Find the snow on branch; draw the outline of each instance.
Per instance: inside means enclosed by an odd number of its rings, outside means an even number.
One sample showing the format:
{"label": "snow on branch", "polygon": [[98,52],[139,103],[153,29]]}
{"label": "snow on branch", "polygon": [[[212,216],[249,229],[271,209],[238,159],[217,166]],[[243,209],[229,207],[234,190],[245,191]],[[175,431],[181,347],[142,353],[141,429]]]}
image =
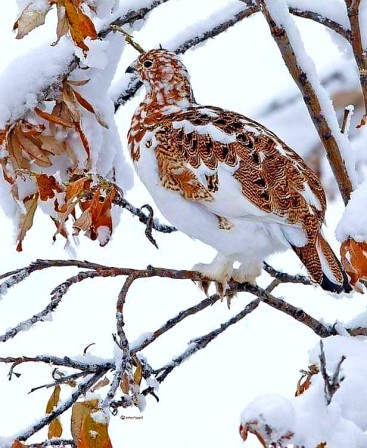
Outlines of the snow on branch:
{"label": "snow on branch", "polygon": [[362,41],[361,29],[365,26],[361,21],[360,14],[361,4],[361,0],[345,0],[349,21],[350,21],[351,33],[350,41],[359,73],[361,87],[364,101],[365,113],[360,125],[365,124],[367,120],[367,50],[366,46],[367,42]]}
{"label": "snow on branch", "polygon": [[328,158],[345,205],[349,200],[353,188],[352,184],[355,180],[354,166],[351,157],[350,143],[345,135],[341,134],[335,112],[330,99],[320,83],[313,63],[305,51],[297,28],[289,14],[288,8],[283,0],[258,0],[273,37],[278,46],[284,61],[290,73],[301,92],[313,122],[327,153]]}

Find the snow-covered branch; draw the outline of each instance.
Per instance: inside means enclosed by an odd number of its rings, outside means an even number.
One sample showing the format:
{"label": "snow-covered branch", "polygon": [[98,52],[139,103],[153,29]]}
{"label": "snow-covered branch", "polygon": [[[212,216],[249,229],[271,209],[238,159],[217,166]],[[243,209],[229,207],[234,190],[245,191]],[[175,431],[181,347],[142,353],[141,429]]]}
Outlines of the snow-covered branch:
{"label": "snow-covered branch", "polygon": [[289,14],[289,10],[283,0],[258,0],[273,37],[278,46],[284,61],[290,73],[301,92],[313,122],[327,153],[328,158],[345,205],[348,201],[353,188],[350,176],[354,177],[354,166],[350,162],[350,151],[348,139],[341,133],[331,101],[319,82],[313,63],[306,53],[297,29]]}

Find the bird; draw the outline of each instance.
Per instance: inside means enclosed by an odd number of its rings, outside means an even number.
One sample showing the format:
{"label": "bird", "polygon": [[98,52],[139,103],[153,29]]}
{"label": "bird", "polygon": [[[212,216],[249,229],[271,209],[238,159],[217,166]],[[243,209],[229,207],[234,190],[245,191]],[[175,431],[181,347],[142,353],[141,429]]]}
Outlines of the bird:
{"label": "bird", "polygon": [[163,216],[180,231],[218,250],[214,259],[210,264],[198,263],[193,267],[202,277],[222,286],[222,292],[230,281],[255,283],[262,270],[263,261],[274,253],[292,249],[306,268],[312,280],[327,291],[339,293],[352,291],[348,278],[322,231],[326,206],[325,192],[317,176],[306,164],[303,159],[274,133],[261,124],[238,113],[214,106],[201,105],[196,102],[187,69],[179,56],[172,51],[161,48],[145,51],[125,70],[144,84],[146,94],[133,115],[127,137],[128,147],[135,170]]}

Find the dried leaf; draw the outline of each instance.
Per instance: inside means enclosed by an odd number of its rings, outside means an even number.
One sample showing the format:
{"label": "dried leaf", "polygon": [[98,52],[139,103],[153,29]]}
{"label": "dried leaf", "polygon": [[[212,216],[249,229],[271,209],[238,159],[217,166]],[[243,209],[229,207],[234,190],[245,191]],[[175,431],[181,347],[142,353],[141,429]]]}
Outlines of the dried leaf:
{"label": "dried leaf", "polygon": [[28,446],[22,443],[18,440],[15,440],[11,446],[11,448],[25,448]]}
{"label": "dried leaf", "polygon": [[[46,408],[46,414],[50,414],[58,404],[60,399],[60,393],[61,389],[60,385],[56,385],[48,401]],[[54,418],[49,425],[48,432],[48,438],[50,439],[54,437],[61,437],[62,433],[62,426],[58,418]]]}
{"label": "dried leaf", "polygon": [[77,402],[72,406],[71,428],[72,436],[77,448],[113,448],[108,433],[108,427],[107,418],[105,422],[100,418],[96,418],[95,412],[99,412],[103,416],[103,412],[99,407],[98,400],[94,399],[86,402]]}
{"label": "dried leaf", "polygon": [[49,414],[51,413],[58,404],[60,399],[60,393],[61,389],[60,385],[56,385],[50,397],[46,406],[46,413]]}
{"label": "dried leaf", "polygon": [[66,141],[62,141],[58,140],[53,136],[48,136],[40,135],[40,140],[42,144],[42,149],[47,152],[54,155],[60,155],[64,153],[68,154]]}
{"label": "dried leaf", "polygon": [[30,3],[22,12],[18,20],[14,23],[13,30],[18,30],[17,34],[16,39],[21,39],[31,31],[37,27],[45,23],[45,18],[50,9],[50,7],[44,10],[40,10],[34,9],[33,3]]}
{"label": "dried leaf", "polygon": [[110,380],[109,380],[106,375],[103,379],[98,382],[97,383],[91,390],[91,392],[94,392],[99,389],[109,384],[110,384]]}
{"label": "dried leaf", "polygon": [[26,209],[26,214],[22,215],[20,221],[19,232],[17,238],[18,243],[16,249],[18,252],[22,251],[22,242],[28,230],[32,227],[34,215],[37,208],[39,196],[38,192],[33,194],[33,195],[29,196],[23,200],[24,205]]}
{"label": "dried leaf", "polygon": [[143,374],[143,370],[142,365],[138,357],[136,356],[134,356],[134,360],[136,365],[136,368],[134,374],[134,383],[140,386],[142,380]]}
{"label": "dried leaf", "polygon": [[359,280],[367,280],[367,242],[356,242],[352,237],[343,242],[340,249],[342,265],[349,276],[351,285],[356,289],[359,290],[359,287],[355,284],[357,284]]}
{"label": "dried leaf", "polygon": [[67,120],[62,117],[58,115],[54,115],[41,110],[37,107],[35,107],[34,110],[40,117],[48,121],[65,127],[72,128],[74,127],[74,125],[71,121]]}
{"label": "dried leaf", "polygon": [[83,86],[87,84],[90,80],[91,79],[79,80],[72,80],[68,79],[68,81],[67,81],[69,85],[74,86]]}
{"label": "dried leaf", "polygon": [[67,32],[69,27],[68,26],[68,21],[66,17],[66,15],[65,6],[59,3],[58,2],[56,6],[57,8],[57,17],[58,19],[56,32],[57,36],[57,40],[50,45],[55,46],[59,41]]}
{"label": "dried leaf", "polygon": [[120,384],[120,387],[123,392],[123,393],[128,394],[130,389],[129,383],[129,379],[126,373],[124,373]]}
{"label": "dried leaf", "polygon": [[40,139],[38,134],[34,135],[31,130],[24,132],[24,128],[20,126],[15,126],[15,132],[16,136],[23,151],[30,157],[30,161],[35,163],[40,166],[45,167],[51,166],[52,164],[49,158],[42,150],[42,143]]}
{"label": "dried leaf", "polygon": [[317,364],[313,364],[309,366],[308,371],[301,371],[302,375],[297,384],[297,388],[296,391],[295,396],[298,396],[302,394],[311,386],[311,382],[312,376],[318,373],[319,371]]}
{"label": "dried leaf", "polygon": [[50,422],[48,430],[48,439],[56,438],[60,438],[62,436],[63,430],[62,425],[59,419],[60,418],[55,418]]}
{"label": "dried leaf", "polygon": [[57,182],[54,176],[50,176],[45,174],[35,174],[39,193],[41,201],[46,201],[55,197],[55,192],[58,193],[62,192],[63,190]]}
{"label": "dried leaf", "polygon": [[98,35],[92,21],[80,8],[80,3],[77,8],[72,0],[64,0],[67,19],[68,19],[70,33],[73,40],[76,45],[83,50],[84,54],[89,50],[88,46],[84,43],[84,39],[88,37],[92,39],[97,39]]}
{"label": "dried leaf", "polygon": [[367,121],[367,114],[364,114],[361,119],[360,123],[355,127],[358,128],[359,128],[365,125],[366,125]]}

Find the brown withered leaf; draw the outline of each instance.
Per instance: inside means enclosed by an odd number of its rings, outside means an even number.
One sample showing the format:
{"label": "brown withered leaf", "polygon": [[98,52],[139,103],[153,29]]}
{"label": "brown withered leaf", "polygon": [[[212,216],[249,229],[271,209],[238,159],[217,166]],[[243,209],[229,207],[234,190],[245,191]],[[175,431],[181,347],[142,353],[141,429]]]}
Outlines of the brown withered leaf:
{"label": "brown withered leaf", "polygon": [[349,238],[343,242],[340,249],[341,259],[342,264],[345,270],[349,276],[351,285],[357,290],[360,290],[357,284],[359,280],[367,280],[367,242],[356,242],[353,238]]}
{"label": "brown withered leaf", "polygon": [[59,115],[50,114],[50,113],[43,111],[37,107],[35,107],[34,110],[40,117],[48,121],[53,123],[58,124],[64,127],[73,128],[74,126],[73,122],[70,121],[66,119]]}
{"label": "brown withered leaf", "polygon": [[242,436],[243,441],[246,441],[249,434],[250,433],[254,434],[257,438],[261,444],[263,448],[267,448],[268,446],[263,438],[257,431],[252,429],[251,426],[253,424],[257,424],[258,422],[254,421],[256,422],[248,422],[248,424],[244,425],[241,424],[239,430],[241,438]]}
{"label": "brown withered leaf", "polygon": [[85,55],[89,48],[84,41],[89,36],[92,40],[97,39],[98,35],[91,19],[82,11],[81,6],[81,2],[76,3],[72,0],[64,0],[65,10],[69,28],[71,36],[74,42],[77,46],[83,50]]}
{"label": "brown withered leaf", "polygon": [[355,127],[358,128],[359,128],[365,125],[366,125],[367,121],[367,114],[364,114],[361,119],[360,123]]}
{"label": "brown withered leaf", "polygon": [[75,96],[75,97],[79,103],[81,105],[90,112],[94,114],[99,124],[107,129],[109,129],[109,128],[105,121],[101,118],[99,114],[97,114],[92,105],[74,89],[73,88],[73,92]]}
{"label": "brown withered leaf", "polygon": [[[97,239],[99,240],[101,247],[107,244],[112,233],[112,224],[111,209],[113,200],[116,194],[116,190],[112,187],[108,190],[103,191],[103,187],[98,187],[94,190],[92,200],[88,200],[80,202],[80,206],[84,212],[89,211],[90,218],[91,220],[91,224],[86,234],[93,241]],[[105,227],[104,237],[100,238],[99,230],[103,227]],[[85,230],[84,228],[80,230]]]}
{"label": "brown withered leaf", "polygon": [[43,174],[39,174],[35,173],[36,180],[39,193],[40,200],[46,201],[55,197],[55,193],[59,193],[63,191],[63,188],[59,185],[54,177],[49,175]]}
{"label": "brown withered leaf", "polygon": [[26,8],[22,12],[18,20],[14,23],[13,30],[17,30],[16,39],[21,39],[30,32],[37,27],[45,23],[45,18],[51,7],[50,5],[47,9],[39,10],[36,9],[31,1]]}
{"label": "brown withered leaf", "polygon": [[22,251],[22,243],[27,232],[31,228],[33,224],[33,220],[35,212],[37,208],[39,196],[39,193],[35,193],[27,197],[23,201],[25,208],[25,212],[20,219],[19,230],[17,238],[18,243],[16,249],[18,252]]}
{"label": "brown withered leaf", "polygon": [[122,377],[122,379],[120,383],[120,387],[123,393],[128,394],[130,389],[129,380],[128,376],[125,372]]}
{"label": "brown withered leaf", "polygon": [[28,446],[22,443],[18,440],[16,440],[12,443],[11,448],[25,448]]}
{"label": "brown withered leaf", "polygon": [[67,145],[65,141],[57,140],[54,136],[42,135],[38,138],[40,138],[42,145],[42,149],[47,152],[53,155],[60,155],[64,153],[68,154]]}
{"label": "brown withered leaf", "polygon": [[113,448],[108,433],[108,426],[107,422],[101,422],[100,419],[94,417],[93,414],[97,412],[102,412],[99,408],[99,404],[97,399],[83,402],[75,402],[72,408],[71,427],[72,435],[76,448]]}
{"label": "brown withered leaf", "polygon": [[[46,406],[46,414],[50,414],[58,404],[60,399],[60,393],[61,389],[60,385],[56,385],[50,397]],[[62,433],[62,426],[60,422],[59,418],[55,418],[50,422],[48,430],[48,439],[50,439],[56,437],[61,437]]]}
{"label": "brown withered leaf", "polygon": [[95,386],[91,389],[91,392],[94,392],[99,389],[109,384],[110,384],[110,380],[109,380],[106,375],[104,378],[97,382]]}
{"label": "brown withered leaf", "polygon": [[311,380],[312,376],[318,373],[319,371],[317,364],[313,364],[309,366],[307,371],[303,370],[301,370],[302,375],[298,382],[297,383],[297,388],[294,396],[298,396],[302,394],[309,388],[311,384]]}

